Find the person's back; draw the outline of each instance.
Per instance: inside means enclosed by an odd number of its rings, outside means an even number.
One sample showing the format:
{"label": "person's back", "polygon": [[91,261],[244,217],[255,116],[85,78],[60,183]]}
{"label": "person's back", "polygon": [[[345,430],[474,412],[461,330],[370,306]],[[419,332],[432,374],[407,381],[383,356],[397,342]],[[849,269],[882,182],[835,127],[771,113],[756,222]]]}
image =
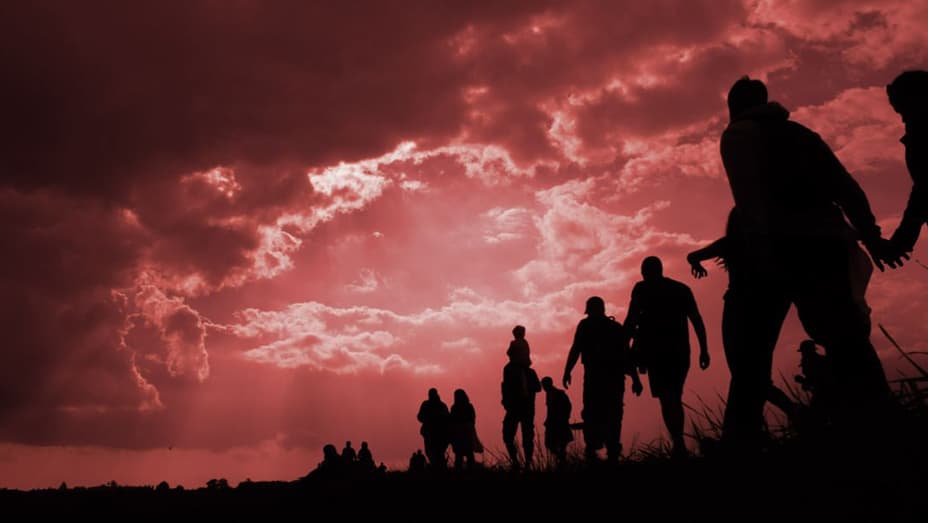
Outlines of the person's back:
{"label": "person's back", "polygon": [[359,463],[367,468],[373,468],[375,464],[372,454],[370,450],[367,442],[362,442],[361,448],[359,449],[357,454]]}
{"label": "person's back", "polygon": [[554,427],[569,426],[572,407],[570,400],[565,391],[558,389],[552,387],[546,394],[546,400],[547,414],[545,424],[548,427]]}
{"label": "person's back", "polygon": [[580,360],[585,369],[601,370],[605,373],[620,373],[615,377],[621,380],[627,361],[627,347],[628,337],[622,324],[613,318],[602,315],[592,315],[580,320],[576,331],[574,343],[580,355]]}
{"label": "person's back", "polygon": [[536,395],[541,389],[540,382],[534,370],[511,360],[503,369],[503,380],[501,384],[502,401],[505,411],[503,422],[503,440],[508,452],[513,468],[519,468],[518,452],[515,442],[516,431],[521,427],[525,467],[531,464],[534,448],[534,429],[535,399]]}
{"label": "person's back", "polygon": [[721,141],[721,154],[736,205],[741,214],[742,226],[748,235],[783,241],[793,238],[822,237],[847,238],[853,234],[842,214],[842,207],[864,238],[879,238],[879,231],[863,193],[819,135],[799,123],[789,120],[789,111],[774,102],[750,108],[735,117],[723,133]]}
{"label": "person's back", "polygon": [[354,448],[351,446],[351,442],[346,442],[346,445],[342,452],[341,457],[343,462],[350,463],[356,461],[357,458],[357,454]]}
{"label": "person's back", "polygon": [[540,390],[540,383],[534,370],[519,363],[512,361],[505,365],[503,370],[502,393],[502,401],[506,410],[519,411],[534,411],[535,396]]}
{"label": "person's back", "polygon": [[650,351],[689,357],[689,341],[688,320],[694,301],[693,293],[687,285],[667,277],[649,281],[640,281],[633,287],[632,300],[640,310],[635,336],[637,345],[647,345]]}
{"label": "person's back", "polygon": [[434,433],[441,432],[447,422],[449,411],[447,405],[439,399],[431,398],[422,403],[417,417],[422,425],[421,433],[424,435],[427,433]]}
{"label": "person's back", "polygon": [[437,389],[432,388],[428,392],[428,399],[421,404],[417,418],[422,424],[420,432],[424,439],[426,453],[432,466],[442,468],[446,466],[445,454],[448,444],[448,427],[449,411],[447,406],[440,398]]}

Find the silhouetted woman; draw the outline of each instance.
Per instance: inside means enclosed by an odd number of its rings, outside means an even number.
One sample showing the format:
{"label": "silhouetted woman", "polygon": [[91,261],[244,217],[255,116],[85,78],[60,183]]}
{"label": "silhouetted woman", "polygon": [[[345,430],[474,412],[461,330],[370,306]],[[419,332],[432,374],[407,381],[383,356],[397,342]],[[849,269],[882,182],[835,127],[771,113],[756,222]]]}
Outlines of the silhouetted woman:
{"label": "silhouetted woman", "polygon": [[459,469],[463,467],[466,461],[467,468],[473,467],[475,451],[482,452],[482,447],[477,437],[475,425],[476,417],[474,407],[463,389],[457,389],[454,393],[454,402],[450,410],[450,432],[452,449],[455,455],[455,467]]}

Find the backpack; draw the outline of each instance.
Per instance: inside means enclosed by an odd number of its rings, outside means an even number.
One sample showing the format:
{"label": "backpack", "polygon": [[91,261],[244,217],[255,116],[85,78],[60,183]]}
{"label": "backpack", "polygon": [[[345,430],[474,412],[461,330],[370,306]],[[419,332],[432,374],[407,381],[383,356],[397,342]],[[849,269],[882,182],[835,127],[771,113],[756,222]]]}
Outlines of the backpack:
{"label": "backpack", "polygon": [[629,337],[624,326],[613,317],[609,316],[597,322],[594,327],[585,356],[586,361],[603,367],[618,368],[625,370],[628,364],[629,342]]}

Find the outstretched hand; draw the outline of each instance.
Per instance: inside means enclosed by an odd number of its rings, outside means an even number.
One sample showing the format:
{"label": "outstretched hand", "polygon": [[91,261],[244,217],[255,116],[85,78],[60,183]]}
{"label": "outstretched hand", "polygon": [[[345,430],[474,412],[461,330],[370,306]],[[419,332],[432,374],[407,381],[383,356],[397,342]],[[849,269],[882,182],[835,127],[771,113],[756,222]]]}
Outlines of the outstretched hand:
{"label": "outstretched hand", "polygon": [[876,242],[864,244],[875,264],[881,272],[885,271],[884,264],[889,265],[890,268],[895,269],[903,266],[904,260],[909,260],[909,255],[889,239],[879,238]]}
{"label": "outstretched hand", "polygon": [[704,268],[702,264],[698,262],[691,264],[691,273],[694,278],[699,279],[703,278],[708,276],[708,271]]}
{"label": "outstretched hand", "polygon": [[699,358],[699,365],[702,370],[706,370],[710,365],[710,357],[708,352],[701,352]]}
{"label": "outstretched hand", "polygon": [[632,387],[632,392],[633,392],[635,396],[639,396],[642,394],[643,390],[643,386],[641,380],[637,380],[633,382]]}
{"label": "outstretched hand", "polygon": [[565,389],[569,389],[569,385],[571,384],[571,377],[570,373],[565,373],[562,379],[562,384]]}

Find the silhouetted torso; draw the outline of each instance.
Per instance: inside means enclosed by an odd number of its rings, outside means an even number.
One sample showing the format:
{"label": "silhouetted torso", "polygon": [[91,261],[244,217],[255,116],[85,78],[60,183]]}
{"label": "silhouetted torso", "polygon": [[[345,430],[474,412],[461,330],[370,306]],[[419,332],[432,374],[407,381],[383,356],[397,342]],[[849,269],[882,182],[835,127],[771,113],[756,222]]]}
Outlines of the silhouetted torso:
{"label": "silhouetted torso", "polygon": [[586,369],[601,369],[606,373],[617,373],[616,378],[623,381],[627,354],[627,333],[621,324],[613,319],[605,316],[589,316],[579,321],[575,334],[572,351],[580,351],[580,360]]}
{"label": "silhouetted torso", "polygon": [[422,425],[420,431],[423,436],[446,437],[449,412],[447,405],[442,400],[426,400],[421,405],[417,418]]}
{"label": "silhouetted torso", "polygon": [[535,396],[540,390],[540,382],[534,370],[518,363],[510,362],[503,368],[502,395],[502,402],[507,411],[534,413],[535,407]]}
{"label": "silhouetted torso", "polygon": [[450,440],[453,450],[456,455],[462,454],[467,455],[473,454],[476,449],[476,432],[475,428],[476,416],[474,406],[470,403],[454,403],[451,408],[450,413]]}
{"label": "silhouetted torso", "polygon": [[815,133],[798,123],[788,120],[789,112],[777,103],[771,103],[747,110],[733,120],[722,135],[721,152],[735,202],[740,214],[741,224],[749,238],[762,238],[764,242],[816,237],[847,238],[853,234],[842,216],[842,209],[863,239],[879,239],[879,229],[863,192],[822,139]]}
{"label": "silhouetted torso", "polygon": [[352,462],[357,459],[357,455],[355,450],[351,447],[345,447],[342,452],[341,456],[343,461],[348,462]]}
{"label": "silhouetted torso", "polygon": [[570,418],[572,407],[570,400],[565,391],[558,389],[552,389],[546,392],[546,401],[547,413],[545,421],[545,439],[546,447],[550,449],[557,449],[573,440],[573,436],[570,427]]}
{"label": "silhouetted torso", "polygon": [[689,287],[673,279],[664,277],[649,281],[640,281],[633,288],[629,315],[637,317],[635,335],[636,348],[646,351],[648,359],[652,362],[667,359],[689,361],[690,352],[688,319],[696,307],[695,299]]}
{"label": "silhouetted torso", "polygon": [[369,448],[363,447],[358,451],[358,460],[360,464],[367,467],[372,468],[375,464],[372,454]]}

